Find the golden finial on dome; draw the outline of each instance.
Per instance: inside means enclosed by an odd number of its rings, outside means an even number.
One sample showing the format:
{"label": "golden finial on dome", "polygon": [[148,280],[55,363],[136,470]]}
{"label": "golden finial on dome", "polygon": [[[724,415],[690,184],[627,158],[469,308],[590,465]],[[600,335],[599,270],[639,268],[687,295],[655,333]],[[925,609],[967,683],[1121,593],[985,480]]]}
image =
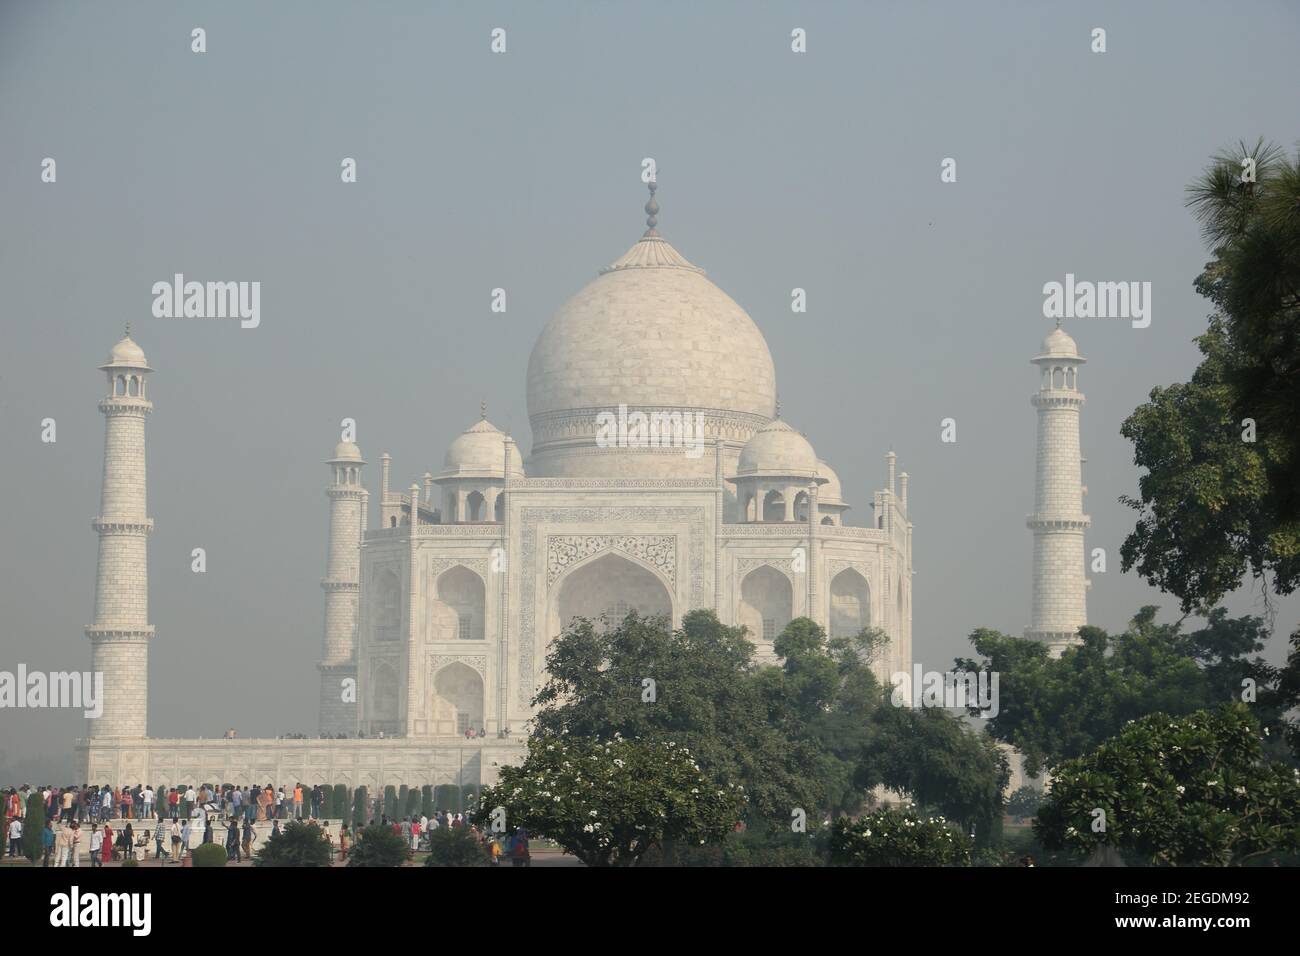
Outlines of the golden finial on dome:
{"label": "golden finial on dome", "polygon": [[655,194],[657,187],[657,183],[652,180],[647,184],[651,196],[644,207],[647,214],[647,224],[648,228],[644,235],[647,236],[658,236],[655,228],[657,224],[657,215],[659,211],[659,207],[655,198]]}
{"label": "golden finial on dome", "polygon": [[481,401],[480,406],[481,419],[486,421],[486,401]]}

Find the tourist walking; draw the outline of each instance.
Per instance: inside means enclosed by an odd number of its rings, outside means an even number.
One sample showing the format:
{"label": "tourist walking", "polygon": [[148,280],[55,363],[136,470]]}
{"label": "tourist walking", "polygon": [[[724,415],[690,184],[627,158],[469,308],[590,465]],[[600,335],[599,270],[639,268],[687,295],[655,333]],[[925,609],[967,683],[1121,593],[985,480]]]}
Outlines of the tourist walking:
{"label": "tourist walking", "polygon": [[14,817],[10,822],[8,831],[9,847],[9,857],[13,859],[17,858],[21,853],[23,838],[23,820],[19,817]]}
{"label": "tourist walking", "polygon": [[229,860],[237,863],[241,861],[238,823],[236,818],[231,816],[227,832],[226,847]]}
{"label": "tourist walking", "polygon": [[72,846],[72,832],[69,826],[62,826],[55,838],[55,867],[60,868],[68,865],[68,859]]}
{"label": "tourist walking", "polygon": [[50,860],[55,848],[55,837],[52,828],[52,820],[46,819],[41,835],[42,841],[42,866],[47,867],[50,865]]}
{"label": "tourist walking", "polygon": [[243,852],[245,858],[251,860],[252,856],[252,844],[256,841],[257,837],[252,819],[246,818],[243,827]]}
{"label": "tourist walking", "polygon": [[109,823],[105,822],[102,838],[101,847],[101,864],[111,862],[113,857],[113,849],[114,833]]}
{"label": "tourist walking", "polygon": [[104,838],[104,834],[99,829],[98,824],[92,823],[92,829],[89,843],[90,855],[90,866],[94,868],[102,866],[102,851]]}

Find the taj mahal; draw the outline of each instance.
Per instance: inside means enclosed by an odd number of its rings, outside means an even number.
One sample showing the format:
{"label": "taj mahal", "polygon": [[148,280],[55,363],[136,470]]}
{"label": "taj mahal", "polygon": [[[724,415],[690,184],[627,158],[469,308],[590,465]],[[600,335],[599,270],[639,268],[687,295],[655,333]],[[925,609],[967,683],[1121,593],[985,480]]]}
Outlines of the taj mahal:
{"label": "taj mahal", "polygon": [[[341,441],[326,462],[329,539],[324,578],[324,632],[319,667],[319,739],[159,739],[147,735],[148,601],[145,424],[151,408],[148,361],[128,330],[102,367],[109,391],[100,403],[106,431],[94,621],[87,629],[94,670],[104,673],[104,710],[77,745],[85,780],[97,784],[299,781],[372,787],[494,781],[495,767],[520,758],[550,643],[577,617],[614,627],[631,611],[679,622],[691,609],[713,609],[724,623],[745,627],[759,660],[776,661],[773,640],[792,619],[806,615],[835,636],[878,627],[888,639],[874,666],[882,680],[912,667],[913,537],[908,482],[892,451],[882,457],[880,489],[847,493],[832,467],[778,407],[775,367],[764,337],[746,312],[659,234],[653,183],[644,235],[557,310],[536,339],[526,371],[531,445],[527,453],[484,414],[427,461],[397,462],[381,453],[377,477],[355,441]],[[1033,603],[1028,634],[1060,650],[1087,620],[1079,433],[1081,359],[1073,340],[1058,326],[1033,359],[1041,375],[1033,401],[1038,420],[1037,499],[1028,523],[1034,539]]]}

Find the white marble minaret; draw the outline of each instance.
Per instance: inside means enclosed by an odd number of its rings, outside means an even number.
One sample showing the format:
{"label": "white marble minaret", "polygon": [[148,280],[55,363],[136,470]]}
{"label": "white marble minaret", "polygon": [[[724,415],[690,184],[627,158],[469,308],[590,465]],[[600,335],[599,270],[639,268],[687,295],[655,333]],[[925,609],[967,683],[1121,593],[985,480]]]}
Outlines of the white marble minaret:
{"label": "white marble minaret", "polygon": [[[321,584],[325,594],[325,628],[322,659],[318,665],[321,676],[319,722],[321,734],[354,734],[357,728],[356,687],[356,643],[358,616],[360,546],[365,528],[368,494],[361,484],[361,469],[365,463],[356,444],[347,441],[339,443],[329,464],[332,470],[332,482],[326,491],[330,501],[330,525],[326,575]],[[351,679],[353,694],[345,695],[344,681]]]}
{"label": "white marble minaret", "polygon": [[1085,398],[1078,388],[1078,368],[1086,361],[1078,353],[1075,341],[1058,326],[1043,342],[1041,353],[1031,360],[1041,369],[1040,389],[1031,400],[1038,412],[1035,511],[1026,521],[1033,533],[1032,602],[1031,622],[1025,636],[1046,643],[1056,657],[1067,647],[1079,643],[1077,629],[1087,623],[1084,533],[1091,520],[1083,511],[1083,495],[1087,492],[1082,483],[1079,432],[1079,417]]}
{"label": "white marble minaret", "polygon": [[130,337],[128,324],[126,336],[113,347],[108,362],[100,367],[106,374],[109,392],[99,404],[106,425],[101,506],[93,525],[99,537],[94,622],[84,631],[92,644],[92,670],[103,675],[103,709],[100,717],[88,720],[90,737],[145,737],[147,726],[148,644],[155,630],[148,622],[147,538],[153,526],[146,507],[145,420],[153,406],[147,398],[146,377],[151,370],[140,347]]}

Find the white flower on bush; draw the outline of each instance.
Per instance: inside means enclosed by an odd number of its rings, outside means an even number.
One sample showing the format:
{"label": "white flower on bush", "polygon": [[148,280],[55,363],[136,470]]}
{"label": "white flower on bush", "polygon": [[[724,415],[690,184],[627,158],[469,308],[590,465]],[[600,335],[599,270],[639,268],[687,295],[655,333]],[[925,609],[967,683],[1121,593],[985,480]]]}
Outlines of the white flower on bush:
{"label": "white flower on bush", "polygon": [[1180,785],[1175,788],[1177,792],[1180,796],[1184,794],[1186,789],[1184,785]]}

